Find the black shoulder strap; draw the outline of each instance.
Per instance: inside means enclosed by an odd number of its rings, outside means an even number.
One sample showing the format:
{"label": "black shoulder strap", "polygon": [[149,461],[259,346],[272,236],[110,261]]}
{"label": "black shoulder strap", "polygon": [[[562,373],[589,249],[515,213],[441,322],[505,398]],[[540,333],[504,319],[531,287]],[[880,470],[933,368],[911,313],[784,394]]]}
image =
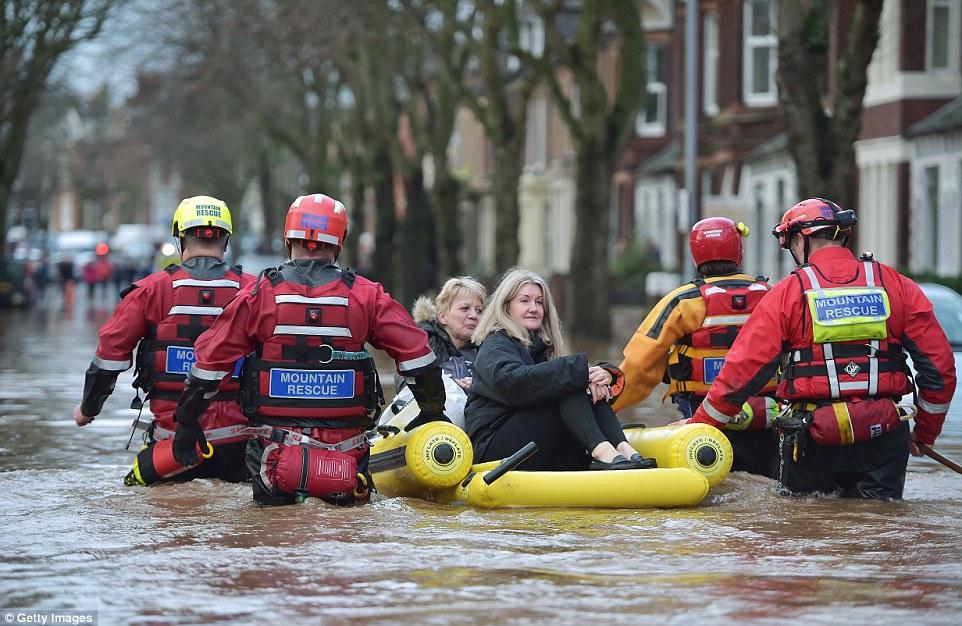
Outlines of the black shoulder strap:
{"label": "black shoulder strap", "polygon": [[357,276],[356,270],[352,268],[346,268],[341,271],[341,279],[350,290],[353,286]]}
{"label": "black shoulder strap", "polygon": [[241,264],[236,264],[232,266],[232,270],[238,274],[242,274],[243,272],[243,268]]}
{"label": "black shoulder strap", "polygon": [[278,269],[279,268],[271,267],[261,271],[256,280],[254,289],[252,290],[252,294],[256,295],[259,291],[262,279],[266,278],[274,286],[282,282],[283,277]]}
{"label": "black shoulder strap", "polygon": [[180,268],[180,264],[174,264],[172,263],[165,267],[164,269],[168,274],[172,275],[177,272]]}

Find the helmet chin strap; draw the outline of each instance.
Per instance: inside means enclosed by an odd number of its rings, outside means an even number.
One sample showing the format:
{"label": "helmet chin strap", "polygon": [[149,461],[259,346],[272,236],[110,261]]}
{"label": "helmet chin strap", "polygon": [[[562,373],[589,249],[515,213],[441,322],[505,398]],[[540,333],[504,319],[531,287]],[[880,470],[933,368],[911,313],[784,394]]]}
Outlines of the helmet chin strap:
{"label": "helmet chin strap", "polygon": [[802,237],[803,243],[803,261],[800,262],[791,244],[791,240],[789,240],[788,249],[797,267],[807,264],[810,250],[809,242],[809,238],[797,233]]}

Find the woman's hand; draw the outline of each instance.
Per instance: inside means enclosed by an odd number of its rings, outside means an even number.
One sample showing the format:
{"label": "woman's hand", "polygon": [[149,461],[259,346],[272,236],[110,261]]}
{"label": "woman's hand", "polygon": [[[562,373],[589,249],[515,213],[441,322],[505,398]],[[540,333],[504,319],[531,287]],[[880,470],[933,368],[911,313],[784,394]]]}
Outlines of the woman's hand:
{"label": "woman's hand", "polygon": [[465,378],[455,379],[454,380],[460,387],[466,391],[470,389],[472,383],[473,377],[463,377]]}
{"label": "woman's hand", "polygon": [[594,383],[590,383],[588,387],[588,392],[591,397],[592,404],[594,404],[600,401],[608,402],[611,398],[610,387],[606,384]]}
{"label": "woman's hand", "polygon": [[589,386],[593,384],[610,385],[612,381],[612,376],[610,372],[604,368],[599,366],[589,366],[588,371],[588,378]]}

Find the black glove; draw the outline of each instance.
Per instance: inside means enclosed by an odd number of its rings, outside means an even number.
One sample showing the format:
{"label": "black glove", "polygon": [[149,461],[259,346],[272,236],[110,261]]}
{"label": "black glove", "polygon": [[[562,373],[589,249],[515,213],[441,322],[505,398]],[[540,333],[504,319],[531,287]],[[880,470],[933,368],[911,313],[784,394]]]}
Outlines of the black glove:
{"label": "black glove", "polygon": [[428,370],[414,376],[414,382],[409,385],[413,395],[420,409],[421,413],[405,427],[405,431],[409,431],[418,426],[433,421],[451,421],[443,414],[446,396],[440,367],[433,367]]}
{"label": "black glove", "polygon": [[103,405],[113,390],[120,371],[104,370],[91,363],[85,375],[85,382],[81,410],[83,414],[92,417],[96,416],[101,412]]}
{"label": "black glove", "polygon": [[172,446],[172,452],[176,461],[185,467],[199,464],[201,460],[198,453],[206,454],[208,450],[208,444],[204,432],[198,423],[180,423],[177,428]]}

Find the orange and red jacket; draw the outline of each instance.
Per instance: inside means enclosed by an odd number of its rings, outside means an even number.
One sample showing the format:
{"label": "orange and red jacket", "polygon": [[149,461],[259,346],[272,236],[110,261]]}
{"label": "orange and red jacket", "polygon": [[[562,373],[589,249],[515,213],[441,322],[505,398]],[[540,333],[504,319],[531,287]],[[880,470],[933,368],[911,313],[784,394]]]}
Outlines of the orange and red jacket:
{"label": "orange and red jacket", "polygon": [[[143,278],[126,291],[112,315],[100,329],[100,338],[93,364],[100,369],[119,373],[131,367],[133,351],[141,339],[155,344],[144,354],[151,362],[156,390],[152,390],[149,406],[158,426],[169,431],[176,430],[173,415],[187,372],[182,372],[177,381],[164,365],[168,347],[175,350],[179,346],[189,349],[193,339],[209,326],[238,289],[253,284],[255,277],[238,271],[211,257],[194,257],[180,266],[174,266]],[[213,402],[200,420],[203,430],[248,423],[235,399],[224,399]],[[204,267],[201,271],[193,270],[194,265]]]}
{"label": "orange and red jacket", "polygon": [[[956,386],[954,354],[934,315],[932,305],[915,283],[884,264],[857,260],[848,249],[836,245],[812,251],[808,268],[800,268],[778,283],[757,307],[739,335],[707,397],[693,416],[692,420],[721,427],[735,416],[746,398],[756,393],[783,364],[776,398],[792,401],[831,401],[837,399],[884,397],[896,399],[911,390],[911,383],[898,355],[902,348],[911,355],[916,366],[917,410],[914,433],[918,441],[931,445],[939,435]],[[804,291],[811,283],[809,276],[814,276],[821,288],[874,285],[883,288],[889,300],[890,317],[885,321],[887,337],[884,341],[868,340],[816,344],[813,337],[813,323]]]}
{"label": "orange and red jacket", "polygon": [[[398,374],[410,378],[437,365],[437,359],[428,344],[426,333],[416,326],[404,307],[388,295],[380,284],[329,265],[329,279],[320,284],[305,284],[284,279],[283,273],[294,271],[285,264],[280,271],[271,271],[254,285],[242,290],[213,325],[196,343],[196,365],[190,375],[204,380],[224,380],[237,360],[253,352],[245,365],[242,395],[254,404],[248,413],[254,422],[278,425],[337,419],[361,423],[370,412],[375,381],[371,379],[361,361],[351,361],[349,357],[362,356],[365,342],[386,352],[397,362]],[[320,371],[330,369],[330,365],[338,365],[338,372],[352,371],[349,397],[337,390],[338,400],[318,397],[297,401],[296,380],[310,387]],[[295,384],[294,394],[271,392],[272,379],[279,371],[288,378],[273,380],[274,386]]]}
{"label": "orange and red jacket", "polygon": [[[647,398],[666,373],[670,379],[667,395],[687,393],[699,398],[704,397],[740,330],[769,288],[765,280],[742,274],[711,277],[684,284],[663,297],[648,314],[623,351],[624,359],[620,366],[625,378],[625,390],[612,406],[617,411],[629,407]],[[775,390],[774,381],[770,381],[759,393],[769,394]]]}

